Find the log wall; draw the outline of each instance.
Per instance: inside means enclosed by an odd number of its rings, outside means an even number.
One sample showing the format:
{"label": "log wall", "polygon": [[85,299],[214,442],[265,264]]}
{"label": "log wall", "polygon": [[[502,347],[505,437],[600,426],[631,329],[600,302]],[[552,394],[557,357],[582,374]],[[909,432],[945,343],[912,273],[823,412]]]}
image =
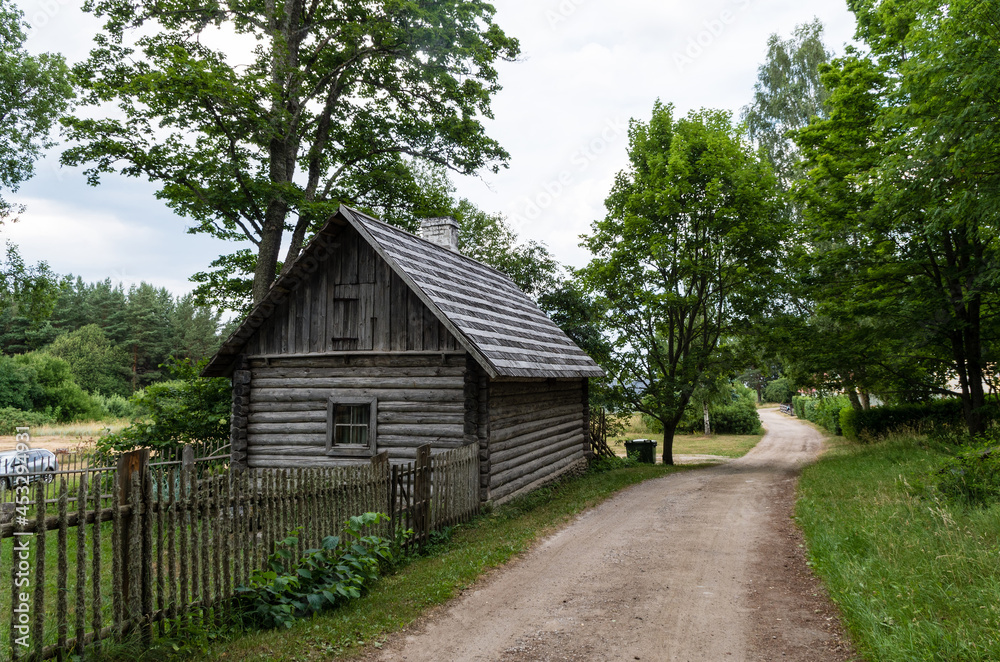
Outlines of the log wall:
{"label": "log wall", "polygon": [[414,461],[417,447],[429,443],[438,451],[459,447],[476,440],[466,436],[473,427],[466,416],[465,398],[468,391],[466,354],[457,353],[250,358],[249,414],[246,441],[247,464],[250,468],[319,467],[359,463],[361,459],[326,454],[327,401],[332,392],[347,393],[352,397],[377,397],[376,452],[388,451],[390,462]]}
{"label": "log wall", "polygon": [[494,382],[489,386],[489,432],[489,498],[496,502],[505,501],[575,468],[585,460],[586,430],[585,380],[561,381],[547,380],[543,382]]}
{"label": "log wall", "polygon": [[308,270],[303,266],[301,283],[286,296],[247,341],[244,352],[249,355],[299,354],[344,351],[454,351],[460,349],[457,341],[435,316],[377,254],[352,228],[345,227],[330,245],[331,255]]}

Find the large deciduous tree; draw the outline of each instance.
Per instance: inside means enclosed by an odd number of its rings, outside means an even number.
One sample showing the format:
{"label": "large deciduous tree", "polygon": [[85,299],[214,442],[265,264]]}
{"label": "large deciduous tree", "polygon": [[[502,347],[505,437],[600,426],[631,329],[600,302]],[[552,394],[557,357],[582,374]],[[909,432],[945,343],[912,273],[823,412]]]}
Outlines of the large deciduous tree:
{"label": "large deciduous tree", "polygon": [[850,57],[836,63],[825,78],[833,88],[830,119],[816,122],[799,135],[809,174],[797,188],[803,205],[812,292],[826,316],[853,331],[853,336],[840,334],[854,348],[884,347],[857,365],[878,369],[910,389],[955,394],[961,397],[970,433],[984,430],[984,371],[997,357],[1000,269],[1000,211],[1000,105],[995,92],[1000,86],[1000,55],[997,12],[991,4],[970,0],[948,3],[914,0],[890,3],[860,1],[850,3],[859,19],[859,35],[871,49],[869,57]]}
{"label": "large deciduous tree", "polygon": [[[55,54],[30,55],[23,47],[26,37],[23,15],[15,6],[13,0],[0,0],[0,188],[17,191],[20,184],[32,176],[35,162],[43,150],[54,145],[50,138],[50,131],[57,118],[66,110],[73,93],[69,70],[62,56]],[[19,213],[23,208],[0,197],[0,220]]]}
{"label": "large deciduous tree", "polygon": [[773,33],[768,40],[768,51],[765,62],[759,66],[753,101],[743,109],[743,118],[750,136],[766,154],[783,184],[787,186],[801,174],[796,147],[789,133],[807,125],[812,118],[826,116],[824,104],[829,93],[820,79],[819,66],[830,61],[832,56],[822,41],[824,27],[818,18],[811,22],[798,25],[790,38],[784,39]]}
{"label": "large deciduous tree", "polygon": [[618,175],[606,203],[608,212],[605,220],[596,222],[583,242],[595,256],[582,273],[583,281],[598,294],[613,347],[605,363],[621,398],[663,423],[665,463],[672,463],[672,436],[698,383],[735,367],[722,342],[750,331],[754,319],[768,308],[779,257],[780,241],[784,228],[780,187],[770,165],[760,159],[746,137],[733,128],[731,115],[721,111],[699,111],[675,120],[673,106],[656,103],[649,124],[633,120],[630,126],[629,167]]}
{"label": "large deciduous tree", "polygon": [[[107,21],[88,60],[77,67],[87,113],[68,120],[69,137],[78,143],[63,154],[65,164],[88,164],[92,183],[104,172],[117,171],[159,182],[159,195],[177,212],[195,221],[192,231],[253,243],[253,249],[221,259],[217,266],[230,273],[253,272],[252,299],[259,302],[275,279],[283,239],[287,241],[286,266],[297,256],[311,226],[326,219],[343,202],[390,212],[407,206],[412,177],[405,156],[433,162],[466,174],[504,163],[508,154],[484,132],[480,119],[491,116],[490,99],[499,88],[494,62],[517,56],[519,46],[493,23],[494,7],[478,0],[422,0],[418,2],[314,0],[245,3],[228,0],[93,0],[87,7]],[[118,104],[114,114],[102,110],[109,104]]]}

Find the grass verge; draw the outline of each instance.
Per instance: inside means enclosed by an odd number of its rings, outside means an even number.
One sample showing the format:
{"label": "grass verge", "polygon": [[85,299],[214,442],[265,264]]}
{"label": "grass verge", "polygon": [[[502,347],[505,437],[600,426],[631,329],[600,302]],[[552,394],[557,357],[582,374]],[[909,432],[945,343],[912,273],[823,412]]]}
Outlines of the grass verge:
{"label": "grass verge", "polygon": [[827,441],[831,448],[818,463],[803,470],[796,515],[807,539],[812,566],[826,583],[859,652],[871,660],[942,661],[973,661],[1000,660],[1000,600],[1000,504],[973,509],[943,499],[925,486],[927,477],[940,466],[942,455],[912,436],[864,446],[835,438]]}
{"label": "grass verge", "polygon": [[393,574],[381,579],[368,594],[337,609],[297,623],[290,629],[253,632],[233,632],[212,642],[204,632],[178,649],[178,642],[162,641],[146,652],[126,651],[114,658],[124,660],[156,660],[169,659],[225,660],[229,659],[292,662],[353,658],[368,645],[379,647],[389,634],[404,629],[427,610],[454,597],[484,573],[505,563],[526,550],[538,539],[564,524],[577,514],[596,505],[626,487],[688,468],[642,465],[585,474],[534,492],[454,530],[422,555],[411,560]]}
{"label": "grass verge", "polygon": [[[674,435],[673,454],[716,455],[731,458],[739,458],[749,452],[763,438],[763,433],[754,435],[713,435],[678,434]],[[628,421],[624,433],[614,440],[609,440],[609,444],[615,452],[621,456],[625,455],[624,440],[629,439],[645,438],[657,441],[656,457],[659,461],[663,453],[663,433],[652,433],[643,422],[640,414],[633,414]]]}

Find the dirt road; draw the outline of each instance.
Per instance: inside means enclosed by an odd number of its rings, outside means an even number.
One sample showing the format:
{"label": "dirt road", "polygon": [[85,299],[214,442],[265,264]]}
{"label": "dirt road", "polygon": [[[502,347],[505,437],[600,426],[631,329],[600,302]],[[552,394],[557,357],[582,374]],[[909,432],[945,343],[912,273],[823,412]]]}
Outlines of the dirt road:
{"label": "dirt road", "polygon": [[395,636],[371,659],[409,662],[607,660],[687,661],[692,662],[794,660],[814,662],[851,659],[830,603],[806,567],[798,534],[790,520],[795,480],[802,465],[814,459],[823,446],[820,433],[771,409],[760,411],[769,432],[755,449],[740,460],[647,482],[627,490],[585,514],[519,560],[474,587],[408,631]]}

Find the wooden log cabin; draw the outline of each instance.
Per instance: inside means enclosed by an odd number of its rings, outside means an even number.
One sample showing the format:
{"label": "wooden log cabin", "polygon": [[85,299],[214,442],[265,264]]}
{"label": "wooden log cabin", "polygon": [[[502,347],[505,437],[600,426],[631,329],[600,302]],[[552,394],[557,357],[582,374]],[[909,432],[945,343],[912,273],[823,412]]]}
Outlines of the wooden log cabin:
{"label": "wooden log cabin", "polygon": [[204,376],[230,376],[233,382],[232,463],[235,467],[321,467],[363,462],[385,450],[392,462],[413,461],[417,447],[428,443],[438,452],[468,444],[479,444],[482,501],[502,502],[582,465],[589,452],[588,378],[604,374],[506,275],[458,253],[458,225],[453,219],[427,219],[419,237],[342,206],[302,251],[292,267],[280,277],[208,364]]}

